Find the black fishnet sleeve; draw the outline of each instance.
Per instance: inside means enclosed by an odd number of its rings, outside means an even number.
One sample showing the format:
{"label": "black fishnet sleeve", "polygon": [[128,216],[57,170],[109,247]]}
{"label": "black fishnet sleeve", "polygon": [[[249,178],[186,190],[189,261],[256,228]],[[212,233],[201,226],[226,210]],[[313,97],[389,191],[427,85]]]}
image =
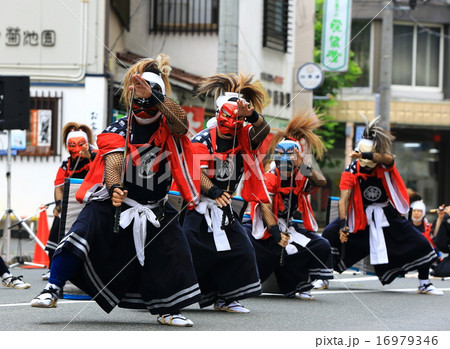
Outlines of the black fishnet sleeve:
{"label": "black fishnet sleeve", "polygon": [[201,172],[200,186],[201,184],[201,191],[203,194],[207,194],[208,192],[214,185],[211,180],[207,175],[203,169]]}
{"label": "black fishnet sleeve", "polygon": [[271,203],[261,203],[261,210],[263,219],[266,224],[267,227],[271,227],[272,226],[277,225],[277,219],[274,214],[272,210],[273,210],[273,204]]}
{"label": "black fishnet sleeve", "polygon": [[314,191],[317,187],[322,187],[326,186],[327,182],[327,181],[325,177],[321,171],[319,170],[312,169],[310,175],[311,176],[305,176],[309,179],[308,184],[306,190],[307,193]]}
{"label": "black fishnet sleeve", "polygon": [[121,176],[123,161],[123,152],[114,152],[105,155],[105,174],[104,172],[105,179],[105,183],[109,191],[112,185],[116,184],[123,185],[121,182]]}
{"label": "black fishnet sleeve", "polygon": [[250,130],[249,134],[253,150],[254,149],[256,149],[265,139],[269,133],[270,131],[270,127],[268,123],[266,122],[264,118],[263,117],[263,121],[260,125],[256,126],[253,123],[253,127]]}
{"label": "black fishnet sleeve", "polygon": [[179,135],[184,135],[187,133],[189,125],[185,111],[181,107],[181,106],[166,96],[164,99],[164,101],[158,104],[157,107],[166,118],[169,128],[174,134]]}

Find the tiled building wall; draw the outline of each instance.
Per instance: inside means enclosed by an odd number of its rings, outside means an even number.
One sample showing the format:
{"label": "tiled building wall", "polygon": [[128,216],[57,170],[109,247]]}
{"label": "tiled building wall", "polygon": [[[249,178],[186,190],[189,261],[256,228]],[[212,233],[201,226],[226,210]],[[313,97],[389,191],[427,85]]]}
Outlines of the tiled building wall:
{"label": "tiled building wall", "polygon": [[[426,103],[422,102],[418,103],[397,101],[391,101],[390,122],[394,124],[436,126],[450,128],[450,102],[430,102]],[[341,101],[335,106],[330,109],[330,114],[335,117],[336,121],[343,122],[362,122],[360,115],[361,113],[367,116],[370,121],[375,115],[375,102],[368,100],[354,100],[352,101]]]}

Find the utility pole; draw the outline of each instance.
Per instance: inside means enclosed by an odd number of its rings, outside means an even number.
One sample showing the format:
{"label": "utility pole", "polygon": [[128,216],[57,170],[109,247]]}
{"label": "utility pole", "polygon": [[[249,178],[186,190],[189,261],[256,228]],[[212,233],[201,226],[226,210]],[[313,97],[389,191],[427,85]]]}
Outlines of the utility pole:
{"label": "utility pole", "polygon": [[392,72],[392,62],[393,40],[393,18],[394,0],[383,0],[382,3],[384,9],[382,13],[382,23],[381,46],[380,73],[378,92],[380,97],[379,100],[379,107],[378,109],[381,116],[380,121],[380,125],[387,130],[390,130],[390,110],[391,94]]}
{"label": "utility pole", "polygon": [[239,23],[239,0],[219,1],[219,11],[218,52],[218,73],[238,73],[238,45]]}

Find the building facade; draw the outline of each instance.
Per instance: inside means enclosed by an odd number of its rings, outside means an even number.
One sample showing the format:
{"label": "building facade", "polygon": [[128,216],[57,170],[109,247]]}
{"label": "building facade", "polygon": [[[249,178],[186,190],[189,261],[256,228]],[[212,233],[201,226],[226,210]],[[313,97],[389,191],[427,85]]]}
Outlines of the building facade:
{"label": "building facade", "polygon": [[[11,208],[20,216],[32,215],[43,204],[53,201],[53,183],[58,167],[68,154],[61,142],[61,129],[69,120],[89,124],[97,135],[116,117],[123,113],[123,107],[118,103],[122,79],[128,67],[141,57],[155,57],[159,52],[169,55],[173,69],[170,77],[173,88],[172,97],[186,109],[194,132],[202,128],[208,118],[215,114],[213,97],[193,99],[192,94],[194,87],[203,76],[232,71],[253,74],[255,80],[261,81],[270,99],[263,112],[273,128],[283,128],[295,113],[312,107],[312,92],[301,89],[295,77],[299,67],[313,60],[315,1],[311,0],[199,0],[195,1],[181,0],[107,0],[72,2],[62,2],[54,0],[21,0],[3,4],[0,19],[0,76],[30,76],[31,108],[36,115],[31,127],[26,133],[26,149],[12,151],[11,170]],[[45,114],[50,115],[45,142],[39,140]],[[0,158],[0,171],[7,171],[7,158],[4,145]],[[2,190],[0,205],[1,210],[7,207],[6,190]],[[4,175],[0,180],[0,188],[7,188],[7,182]]]}
{"label": "building facade", "polygon": [[[11,144],[10,179],[10,189],[5,176],[0,176],[0,209],[5,209],[7,205],[7,194],[9,190],[10,206],[18,216],[26,217],[33,214],[42,205],[53,201],[53,183],[58,168],[68,155],[61,141],[61,129],[67,122],[74,121],[88,125],[97,134],[103,130],[109,118],[109,85],[112,80],[107,67],[107,57],[109,18],[109,1],[72,1],[68,2],[22,0],[11,2],[3,2],[0,14],[0,76],[15,77],[26,76],[30,77],[30,128],[24,132],[25,148],[15,148],[16,138]],[[0,172],[6,173],[8,166],[6,132],[17,132],[12,130],[3,130],[1,140]],[[47,211],[51,216],[53,206]],[[15,117],[10,115],[2,117]],[[21,131],[17,137],[21,137]]]}
{"label": "building facade", "polygon": [[[363,72],[355,87],[343,89],[337,97],[338,102],[329,113],[338,121],[346,124],[347,141],[341,140],[330,153],[334,158],[341,158],[343,165],[338,169],[331,169],[327,172],[332,177],[333,195],[339,195],[338,182],[345,160],[342,155],[354,146],[356,139],[360,134],[363,123],[360,112],[370,119],[380,114],[380,97],[385,86],[380,82],[382,74],[387,71],[382,61],[383,10],[391,11],[393,20],[390,28],[392,36],[392,65],[390,69],[392,80],[390,87],[390,112],[388,116],[390,128],[396,138],[394,149],[397,165],[406,185],[421,194],[427,206],[431,209],[442,203],[449,204],[450,196],[449,167],[450,141],[450,71],[448,63],[450,58],[450,1],[443,0],[417,1],[367,1],[353,0],[352,9],[352,37],[351,48]],[[410,3],[417,3],[412,9]]]}

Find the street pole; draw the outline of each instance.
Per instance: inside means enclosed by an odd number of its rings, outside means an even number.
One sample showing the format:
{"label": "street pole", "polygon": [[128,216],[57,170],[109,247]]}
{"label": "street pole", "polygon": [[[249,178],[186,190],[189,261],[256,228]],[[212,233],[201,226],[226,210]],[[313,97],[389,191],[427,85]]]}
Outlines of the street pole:
{"label": "street pole", "polygon": [[218,62],[217,73],[238,73],[238,45],[239,23],[239,1],[236,0],[219,1],[219,17],[218,46]]}
{"label": "street pole", "polygon": [[390,108],[391,94],[392,72],[392,62],[393,40],[393,16],[394,0],[384,0],[382,3],[384,9],[382,13],[382,23],[381,46],[380,73],[380,79],[378,91],[379,95],[379,107],[378,109],[381,116],[380,119],[380,126],[390,131]]}
{"label": "street pole", "polygon": [[3,232],[6,237],[6,260],[8,264],[10,260],[11,236],[11,231],[9,228],[11,224],[11,164],[12,150],[11,152],[12,145],[11,134],[11,130],[8,130],[8,139],[7,166],[6,178],[7,180],[7,211],[5,223],[5,227]]}

